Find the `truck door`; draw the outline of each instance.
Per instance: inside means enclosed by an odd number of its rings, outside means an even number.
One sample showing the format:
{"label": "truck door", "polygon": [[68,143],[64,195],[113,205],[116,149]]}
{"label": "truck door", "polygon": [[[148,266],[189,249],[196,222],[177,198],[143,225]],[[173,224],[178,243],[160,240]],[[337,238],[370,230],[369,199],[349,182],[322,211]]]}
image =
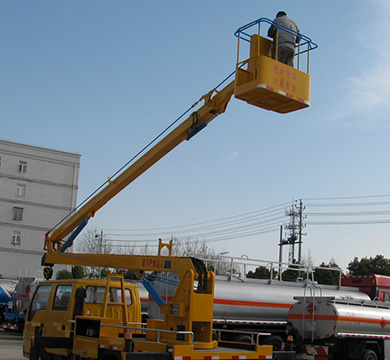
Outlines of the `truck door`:
{"label": "truck door", "polygon": [[52,321],[52,326],[50,326],[50,331],[47,331],[45,335],[47,336],[60,337],[69,337],[71,327],[71,323],[69,321],[72,317],[72,313],[70,307],[73,302],[71,302],[73,286],[72,284],[60,284],[56,286],[54,299],[52,307],[48,311],[50,318]]}
{"label": "truck door", "polygon": [[34,337],[35,329],[42,334],[43,331],[47,322],[47,309],[49,305],[49,302],[52,285],[46,285],[46,284],[38,287],[33,297],[28,310],[25,323],[24,338],[24,346],[23,351],[26,353],[30,353],[32,342]]}
{"label": "truck door", "polygon": [[384,289],[379,289],[378,294],[379,301],[384,302],[389,302],[390,300],[390,290]]}
{"label": "truck door", "polygon": [[[132,323],[141,322],[139,315],[141,314],[139,301],[138,303],[133,300],[133,296],[131,288],[125,287],[125,295],[126,299],[125,299],[127,310],[128,321]],[[110,295],[110,301],[114,303],[123,303],[121,288],[111,287],[109,291]],[[122,309],[121,305],[114,305],[113,303],[109,309],[110,317],[117,318],[121,318],[122,317],[121,313]],[[139,290],[136,287],[135,290]]]}
{"label": "truck door", "polygon": [[[72,300],[74,296],[72,292],[74,286],[69,283],[53,283],[51,291],[51,295],[46,311],[46,322],[42,331],[42,336],[53,338],[70,338],[70,334],[72,325],[69,321],[72,317],[73,310],[72,306],[74,302]],[[60,346],[56,346],[45,350],[49,353],[62,356],[69,356],[69,350]]]}
{"label": "truck door", "polygon": [[[84,315],[88,316],[103,317],[103,304],[105,288],[104,286],[98,286],[90,285],[86,287],[86,294],[84,310]],[[139,323],[141,320],[141,314],[139,296],[137,287],[134,285],[126,285],[125,292],[128,317],[129,322],[135,322]],[[106,317],[117,319],[122,319],[122,305],[118,304],[122,301],[121,289],[116,287],[110,287],[109,294],[109,300],[110,304],[108,304]],[[131,292],[133,288],[134,293]]]}

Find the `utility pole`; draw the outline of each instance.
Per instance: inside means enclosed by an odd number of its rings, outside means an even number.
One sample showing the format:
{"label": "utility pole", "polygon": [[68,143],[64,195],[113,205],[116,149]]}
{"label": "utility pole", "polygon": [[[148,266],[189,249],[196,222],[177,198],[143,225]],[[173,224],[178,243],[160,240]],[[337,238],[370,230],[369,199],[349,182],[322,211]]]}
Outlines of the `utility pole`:
{"label": "utility pole", "polygon": [[[102,229],[100,232],[100,236],[99,234],[95,234],[95,239],[98,239],[98,253],[102,254],[105,253],[105,249],[103,252],[103,244],[104,234]],[[102,271],[98,269],[98,278],[101,279],[102,274]]]}
{"label": "utility pole", "polygon": [[[292,205],[290,209],[285,211],[286,215],[290,217],[290,222],[283,227],[290,232],[287,235],[287,239],[280,241],[280,247],[283,245],[289,245],[288,263],[291,264],[295,261],[295,244],[298,244],[298,263],[302,264],[302,236],[307,234],[302,232],[302,231],[306,224],[303,224],[303,220],[307,217],[302,214],[305,208],[302,203],[301,199],[299,205]],[[280,257],[281,255],[281,248],[280,249]]]}
{"label": "utility pole", "polygon": [[305,209],[305,207],[303,207],[302,200],[300,200],[299,211],[299,234],[298,241],[299,245],[298,258],[299,263],[302,264],[301,262],[302,248],[302,236],[307,234],[302,232],[304,226],[305,227],[307,225],[303,224],[303,220],[306,219],[306,215],[304,216],[303,217],[303,212]]}
{"label": "utility pole", "polygon": [[282,278],[282,271],[283,253],[283,247],[284,243],[283,236],[283,227],[281,224],[280,229],[280,234],[279,251],[279,280],[283,279]]}

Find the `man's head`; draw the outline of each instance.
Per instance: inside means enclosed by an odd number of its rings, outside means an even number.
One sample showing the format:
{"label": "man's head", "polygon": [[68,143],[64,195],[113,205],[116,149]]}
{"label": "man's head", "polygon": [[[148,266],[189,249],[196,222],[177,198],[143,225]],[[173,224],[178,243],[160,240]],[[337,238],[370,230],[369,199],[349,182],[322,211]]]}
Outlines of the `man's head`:
{"label": "man's head", "polygon": [[279,11],[276,16],[277,18],[280,17],[288,15],[283,11]]}
{"label": "man's head", "polygon": [[286,324],[286,326],[287,330],[291,330],[293,327],[293,325],[289,320]]}

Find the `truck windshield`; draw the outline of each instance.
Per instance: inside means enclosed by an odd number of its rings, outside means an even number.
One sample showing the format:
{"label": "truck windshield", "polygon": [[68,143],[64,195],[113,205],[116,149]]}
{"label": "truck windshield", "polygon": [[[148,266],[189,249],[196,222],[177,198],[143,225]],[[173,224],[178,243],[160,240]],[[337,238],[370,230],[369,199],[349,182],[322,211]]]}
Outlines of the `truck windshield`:
{"label": "truck windshield", "polygon": [[38,288],[34,295],[34,297],[31,303],[28,319],[30,321],[32,320],[35,314],[38,310],[45,310],[47,307],[49,296],[51,290],[51,286],[49,285],[43,285]]}

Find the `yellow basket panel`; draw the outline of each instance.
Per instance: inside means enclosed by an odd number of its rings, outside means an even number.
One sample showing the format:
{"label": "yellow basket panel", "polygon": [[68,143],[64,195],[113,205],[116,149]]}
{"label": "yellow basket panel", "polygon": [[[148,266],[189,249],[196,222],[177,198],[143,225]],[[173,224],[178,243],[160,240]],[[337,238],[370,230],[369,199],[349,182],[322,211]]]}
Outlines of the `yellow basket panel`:
{"label": "yellow basket panel", "polygon": [[280,113],[287,113],[308,107],[310,103],[310,75],[265,56],[260,56],[256,59],[255,72],[257,76],[253,79],[247,71],[239,69],[236,75],[236,82],[235,97],[245,101],[255,106]]}

